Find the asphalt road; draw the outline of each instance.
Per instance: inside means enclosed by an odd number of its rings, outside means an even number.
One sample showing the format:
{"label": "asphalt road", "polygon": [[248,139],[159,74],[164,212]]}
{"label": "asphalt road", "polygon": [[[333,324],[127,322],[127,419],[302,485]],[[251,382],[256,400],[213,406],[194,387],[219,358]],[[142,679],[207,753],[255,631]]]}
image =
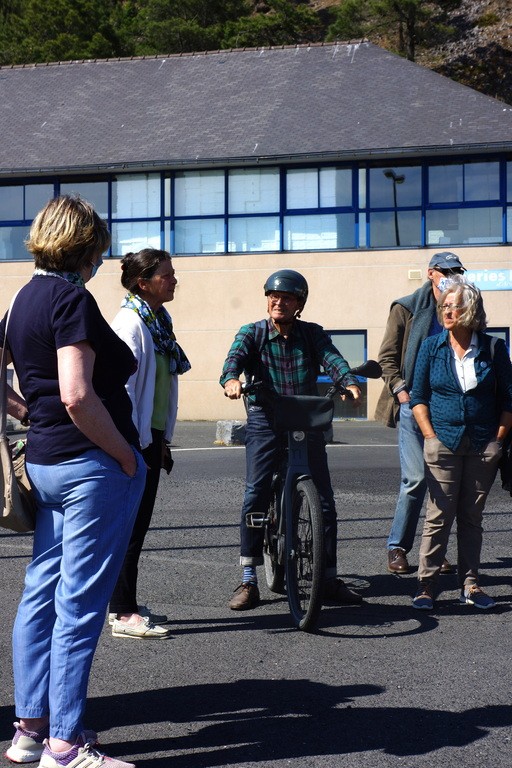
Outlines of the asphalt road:
{"label": "asphalt road", "polygon": [[[338,551],[340,574],[365,594],[362,608],[324,607],[317,635],[302,634],[291,627],[286,599],[273,595],[261,584],[263,604],[253,612],[233,613],[226,604],[241,575],[238,563],[238,520],[244,473],[244,448],[214,448],[215,423],[179,423],[175,438],[173,474],[162,478],[154,519],[141,562],[139,598],[155,610],[170,614],[173,633],[170,640],[113,639],[106,624],[92,669],[87,725],[98,730],[107,753],[153,768],[264,767],[408,768],[511,767],[512,707],[510,702],[512,559],[512,500],[496,483],[487,505],[481,582],[498,601],[496,610],[484,612],[458,604],[455,576],[443,576],[434,613],[415,612],[409,604],[416,587],[415,574],[394,577],[385,570],[385,545],[396,498],[398,467],[395,431],[371,423],[343,422],[335,426],[335,443],[328,450],[340,521]],[[5,743],[12,736],[13,696],[10,668],[10,634],[31,542],[30,536],[0,533],[0,589],[2,595],[0,736]],[[455,559],[453,536],[448,557]],[[410,559],[416,562],[418,541]]]}

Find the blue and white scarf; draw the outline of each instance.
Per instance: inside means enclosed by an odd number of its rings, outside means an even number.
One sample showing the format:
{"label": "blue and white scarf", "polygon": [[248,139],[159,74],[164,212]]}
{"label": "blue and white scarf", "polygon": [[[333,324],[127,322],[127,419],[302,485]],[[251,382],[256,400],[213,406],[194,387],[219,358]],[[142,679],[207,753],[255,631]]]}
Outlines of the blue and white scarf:
{"label": "blue and white scarf", "polygon": [[155,313],[141,297],[135,294],[128,293],[121,302],[121,307],[131,309],[137,313],[148,329],[152,337],[155,351],[163,355],[168,355],[170,360],[170,373],[180,375],[190,370],[191,365],[184,351],[177,342],[173,329],[172,318],[163,306]]}
{"label": "blue and white scarf", "polygon": [[40,268],[36,268],[33,273],[33,276],[46,276],[50,277],[63,279],[73,284],[81,287],[85,287],[85,283],[81,274],[76,272],[66,272],[55,270],[47,270]]}

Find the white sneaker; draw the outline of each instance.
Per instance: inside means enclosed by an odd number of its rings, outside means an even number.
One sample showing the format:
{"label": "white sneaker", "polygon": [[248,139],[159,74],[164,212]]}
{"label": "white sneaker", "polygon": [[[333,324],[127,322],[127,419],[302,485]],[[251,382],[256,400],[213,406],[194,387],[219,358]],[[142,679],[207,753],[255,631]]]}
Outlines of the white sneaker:
{"label": "white sneaker", "polygon": [[[138,608],[138,613],[142,618],[147,617],[152,623],[160,625],[168,622],[168,617],[165,615],[156,614],[152,613],[148,607],[141,604]],[[117,613],[108,613],[108,622],[110,626],[112,626],[117,617]]]}
{"label": "white sneaker", "polygon": [[108,757],[99,752],[88,743],[83,744],[79,741],[73,746],[71,750],[61,753],[52,752],[49,747],[47,739],[44,743],[44,748],[38,768],[136,768],[135,764],[126,762],[115,758]]}
{"label": "white sneaker", "polygon": [[154,624],[146,617],[136,624],[132,624],[115,619],[112,626],[112,637],[128,637],[140,639],[151,638],[163,639],[167,638],[171,635],[171,631],[170,627],[165,627]]}
{"label": "white sneaker", "polygon": [[[15,722],[14,726],[16,730],[14,737],[10,746],[6,751],[5,756],[11,761],[15,763],[22,764],[37,762],[40,758],[44,749],[44,741],[48,736],[49,730],[48,726],[38,731],[31,732],[26,730],[21,727],[19,722]],[[98,739],[96,732],[90,730],[86,730],[80,735],[83,740],[95,745]]]}

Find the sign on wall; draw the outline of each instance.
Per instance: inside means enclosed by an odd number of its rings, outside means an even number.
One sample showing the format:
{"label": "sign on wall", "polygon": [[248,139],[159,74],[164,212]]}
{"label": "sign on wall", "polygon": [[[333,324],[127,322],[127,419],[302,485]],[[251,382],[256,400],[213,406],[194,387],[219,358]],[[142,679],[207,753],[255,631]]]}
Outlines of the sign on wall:
{"label": "sign on wall", "polygon": [[468,270],[465,276],[469,281],[478,287],[481,291],[498,290],[512,290],[512,269],[504,269],[502,270]]}

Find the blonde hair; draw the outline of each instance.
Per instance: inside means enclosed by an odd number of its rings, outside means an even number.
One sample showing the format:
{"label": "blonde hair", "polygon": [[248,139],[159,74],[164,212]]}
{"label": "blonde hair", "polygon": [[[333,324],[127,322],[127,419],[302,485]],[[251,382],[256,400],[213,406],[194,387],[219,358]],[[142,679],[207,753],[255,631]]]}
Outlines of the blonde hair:
{"label": "blonde hair", "polygon": [[94,256],[103,254],[110,247],[111,238],[106,223],[95,211],[92,205],[78,196],[65,195],[52,199],[36,216],[32,224],[26,243],[27,248],[34,256],[35,264],[37,268],[76,272]]}

